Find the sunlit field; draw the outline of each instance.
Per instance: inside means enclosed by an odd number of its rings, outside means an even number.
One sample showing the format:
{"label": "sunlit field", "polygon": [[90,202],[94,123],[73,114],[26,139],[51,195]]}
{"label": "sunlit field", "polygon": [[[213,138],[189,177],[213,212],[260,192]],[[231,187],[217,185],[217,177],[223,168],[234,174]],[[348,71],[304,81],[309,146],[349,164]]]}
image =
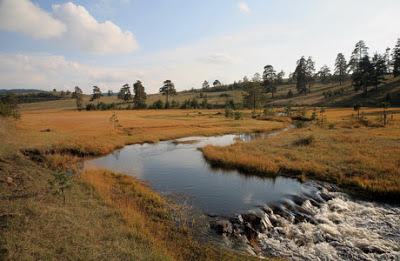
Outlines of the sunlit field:
{"label": "sunlit field", "polygon": [[365,126],[359,122],[351,109],[330,109],[326,111],[327,122],[324,127],[312,126],[298,129],[273,137],[248,143],[239,143],[226,147],[216,147],[208,146],[202,149],[206,158],[214,165],[227,168],[238,168],[245,172],[261,175],[272,176],[284,175],[298,178],[302,180],[314,179],[331,182],[347,189],[351,193],[386,201],[392,201],[398,199],[400,192],[400,122],[399,117],[400,110],[393,108],[388,113],[391,122],[385,127],[376,127],[377,119],[381,113],[382,109],[362,109],[363,115],[370,126]]}
{"label": "sunlit field", "polygon": [[0,130],[1,147],[0,158],[1,180],[8,181],[0,183],[1,189],[0,209],[7,212],[0,223],[8,228],[0,232],[0,237],[9,257],[16,260],[49,259],[56,255],[63,259],[103,259],[114,258],[136,260],[233,260],[249,260],[250,257],[227,251],[216,250],[214,246],[197,242],[191,234],[191,228],[186,225],[175,227],[175,219],[170,214],[179,215],[170,203],[135,179],[99,170],[91,170],[75,176],[71,182],[72,188],[65,193],[65,203],[49,189],[49,182],[57,170],[72,171],[79,173],[79,164],[85,156],[94,156],[108,153],[127,144],[158,141],[188,136],[209,135],[249,132],[267,132],[288,126],[289,122],[261,121],[250,119],[250,112],[244,120],[225,119],[222,111],[204,110],[117,111],[118,126],[109,121],[113,111],[96,112],[55,110],[23,111],[21,121],[1,119]]}

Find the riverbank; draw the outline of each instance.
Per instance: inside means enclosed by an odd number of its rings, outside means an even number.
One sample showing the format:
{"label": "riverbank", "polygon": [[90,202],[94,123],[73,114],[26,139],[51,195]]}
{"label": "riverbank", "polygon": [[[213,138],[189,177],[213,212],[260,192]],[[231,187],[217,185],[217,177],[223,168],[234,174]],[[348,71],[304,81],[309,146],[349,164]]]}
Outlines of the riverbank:
{"label": "riverbank", "polygon": [[400,175],[399,171],[400,155],[400,132],[399,109],[393,109],[388,113],[394,117],[390,124],[385,127],[379,127],[373,122],[380,113],[378,109],[364,109],[367,118],[363,121],[370,120],[373,127],[365,126],[353,117],[349,116],[354,112],[350,110],[332,110],[327,110],[326,115],[328,123],[323,127],[314,126],[290,131],[274,137],[245,143],[238,143],[231,146],[223,147],[208,146],[202,149],[206,159],[215,166],[226,168],[236,168],[244,172],[264,176],[286,176],[295,177],[302,180],[314,179],[331,182],[347,190],[350,194],[373,200],[378,200],[390,202],[396,202],[400,195]]}
{"label": "riverbank", "polygon": [[195,240],[191,234],[190,227],[175,227],[167,206],[168,202],[136,180],[105,171],[96,170],[83,173],[81,177],[75,175],[71,181],[72,188],[65,190],[65,201],[54,194],[54,190],[50,188],[49,181],[54,181],[56,170],[72,173],[76,170],[83,157],[101,155],[128,144],[171,139],[188,136],[213,135],[234,132],[266,132],[284,127],[288,123],[276,122],[263,122],[249,119],[241,121],[226,118],[217,111],[152,111],[118,112],[119,124],[116,129],[109,121],[111,112],[43,111],[23,113],[21,122],[0,121],[0,137],[2,144],[0,151],[0,259],[5,258],[17,260],[42,259],[76,259],[160,260],[247,260],[251,257],[218,248]]}

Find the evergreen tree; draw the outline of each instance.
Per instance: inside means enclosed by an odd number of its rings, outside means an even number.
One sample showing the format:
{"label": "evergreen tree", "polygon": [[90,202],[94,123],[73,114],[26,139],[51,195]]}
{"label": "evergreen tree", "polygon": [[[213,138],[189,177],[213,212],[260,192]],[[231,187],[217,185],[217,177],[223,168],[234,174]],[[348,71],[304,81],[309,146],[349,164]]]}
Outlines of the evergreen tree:
{"label": "evergreen tree", "polygon": [[139,80],[137,82],[133,84],[133,88],[134,96],[133,100],[135,104],[136,108],[137,108],[141,109],[146,107],[146,103],[145,102],[147,98],[147,95],[145,91],[145,88]]}
{"label": "evergreen tree", "polygon": [[391,50],[390,48],[386,48],[385,54],[384,57],[386,67],[386,71],[385,74],[389,74],[393,71],[391,69],[392,67],[392,63],[390,57],[390,50]]}
{"label": "evergreen tree", "polygon": [[393,73],[394,77],[400,76],[400,38],[398,38],[397,43],[393,50],[393,58],[392,62],[393,66]]}
{"label": "evergreen tree", "polygon": [[306,76],[308,87],[308,92],[311,92],[311,88],[312,86],[315,82],[315,63],[312,59],[312,57],[310,57],[307,59],[306,66]]}
{"label": "evergreen tree", "polygon": [[296,81],[296,88],[299,93],[306,94],[307,92],[307,82],[306,67],[306,63],[307,63],[303,55],[300,60],[297,61],[297,65],[294,74],[293,72],[293,77]]}
{"label": "evergreen tree", "polygon": [[273,99],[274,97],[274,93],[276,93],[277,89],[277,79],[276,72],[273,67],[272,65],[267,65],[264,67],[263,78],[263,84],[266,92],[268,93],[270,92],[272,96]]}
{"label": "evergreen tree", "polygon": [[203,90],[204,89],[208,89],[209,88],[209,84],[208,81],[205,80],[203,84],[202,85]]}
{"label": "evergreen tree", "polygon": [[95,86],[93,86],[93,93],[91,98],[90,101],[93,101],[97,99],[100,99],[101,96],[103,96],[99,87]]}
{"label": "evergreen tree", "polygon": [[[266,98],[264,93],[260,85],[255,83],[251,83],[247,86],[246,91],[243,95],[243,102],[245,107],[250,108],[254,111],[262,106]],[[234,108],[234,105],[230,107]]]}
{"label": "evergreen tree", "polygon": [[368,86],[370,86],[373,84],[374,68],[368,56],[364,56],[360,62],[357,69],[352,75],[352,84],[356,92],[361,89],[363,90],[364,94],[367,94],[368,88]]}
{"label": "evergreen tree", "polygon": [[176,90],[174,84],[171,80],[166,80],[165,82],[164,80],[164,85],[161,87],[159,91],[160,93],[161,94],[166,96],[166,102],[168,102],[168,99],[170,95],[176,95]]}
{"label": "evergreen tree", "polygon": [[72,96],[72,97],[76,99],[76,102],[77,108],[80,112],[83,108],[83,93],[81,89],[79,88],[81,87],[76,86],[74,90],[74,92]]}
{"label": "evergreen tree", "polygon": [[331,73],[329,67],[327,65],[323,65],[325,66],[321,67],[320,71],[318,73],[319,78],[321,82],[325,84],[328,83],[331,76]]}
{"label": "evergreen tree", "polygon": [[108,90],[107,94],[110,98],[113,94],[113,91],[112,90]]}
{"label": "evergreen tree", "polygon": [[131,93],[129,84],[125,84],[120,90],[118,94],[118,99],[120,99],[124,101],[125,102],[127,102],[132,99],[132,95]]}
{"label": "evergreen tree", "polygon": [[352,53],[349,63],[349,70],[351,73],[355,73],[357,70],[361,61],[362,61],[363,57],[368,56],[368,48],[363,40],[359,40],[361,41],[357,42],[355,48]]}
{"label": "evergreen tree", "polygon": [[384,56],[378,54],[374,54],[373,58],[372,59],[373,73],[371,81],[372,81],[371,84],[375,86],[377,88],[379,84],[384,83],[384,78],[386,71],[387,73],[387,68],[385,58]]}
{"label": "evergreen tree", "polygon": [[215,80],[213,83],[214,88],[215,87],[217,87],[221,86],[221,82],[219,80]]}
{"label": "evergreen tree", "polygon": [[277,85],[279,85],[283,84],[283,79],[285,75],[284,71],[282,69],[277,75]]}
{"label": "evergreen tree", "polygon": [[334,74],[335,75],[337,76],[340,83],[340,86],[345,79],[346,79],[347,73],[346,74],[347,67],[347,63],[345,57],[342,53],[339,53],[337,56],[335,63],[335,67]]}

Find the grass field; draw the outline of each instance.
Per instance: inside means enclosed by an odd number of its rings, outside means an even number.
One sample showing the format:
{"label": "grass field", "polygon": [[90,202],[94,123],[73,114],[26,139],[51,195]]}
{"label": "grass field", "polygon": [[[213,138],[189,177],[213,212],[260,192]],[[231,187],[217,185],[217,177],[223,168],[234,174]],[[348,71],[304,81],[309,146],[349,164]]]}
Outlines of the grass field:
{"label": "grass field", "polygon": [[[195,240],[189,222],[175,223],[176,208],[145,185],[132,178],[102,170],[90,170],[74,176],[72,189],[66,192],[66,201],[53,195],[48,183],[57,169],[68,171],[78,170],[83,157],[102,155],[128,144],[174,139],[188,136],[213,135],[248,132],[266,132],[287,127],[290,121],[287,117],[272,117],[268,120],[251,120],[251,111],[245,111],[243,120],[226,119],[221,110],[132,110],[115,111],[120,125],[116,130],[110,120],[113,111],[77,111],[64,108],[54,109],[53,102],[34,104],[47,110],[23,110],[21,121],[0,120],[0,210],[0,259],[23,260],[52,259],[153,260],[249,260],[250,257],[227,251]],[[318,179],[333,182],[352,191],[367,193],[375,198],[397,199],[399,195],[400,137],[400,109],[395,108],[389,109],[389,118],[394,114],[394,118],[386,128],[376,126],[376,119],[381,113],[381,109],[361,109],[370,122],[367,127],[349,115],[356,113],[349,108],[327,109],[327,122],[324,127],[308,127],[291,131],[271,138],[225,147],[206,147],[203,151],[209,160],[219,166],[235,168],[258,175],[288,175],[304,179]]]}
{"label": "grass field", "polygon": [[[121,127],[115,129],[110,121],[111,111],[93,112],[49,109],[38,111],[23,111],[21,121],[0,120],[0,210],[0,259],[21,260],[175,260],[249,260],[250,256],[244,256],[203,243],[199,243],[193,238],[190,227],[182,226],[176,227],[172,217],[170,203],[138,181],[128,177],[100,170],[92,170],[73,177],[71,190],[67,191],[65,205],[62,199],[53,195],[48,182],[54,179],[53,175],[58,168],[67,171],[78,170],[82,157],[101,155],[128,144],[173,139],[188,136],[211,135],[246,132],[266,132],[287,126],[288,122],[259,121],[248,118],[240,121],[225,118],[219,111],[168,110],[154,111],[116,111]],[[50,108],[54,105],[50,103],[41,105]]]}
{"label": "grass field", "polygon": [[295,130],[273,137],[248,143],[239,143],[226,147],[218,147],[208,146],[202,149],[206,158],[214,165],[226,168],[237,168],[247,173],[271,176],[284,175],[298,178],[302,180],[315,179],[331,182],[347,189],[350,193],[386,201],[397,201],[400,195],[400,109],[389,109],[389,118],[393,114],[393,119],[387,127],[377,127],[376,119],[382,112],[378,109],[362,109],[370,123],[368,127],[360,123],[356,119],[349,116],[355,112],[349,109],[328,109],[326,115],[329,122],[323,127],[314,126]]}

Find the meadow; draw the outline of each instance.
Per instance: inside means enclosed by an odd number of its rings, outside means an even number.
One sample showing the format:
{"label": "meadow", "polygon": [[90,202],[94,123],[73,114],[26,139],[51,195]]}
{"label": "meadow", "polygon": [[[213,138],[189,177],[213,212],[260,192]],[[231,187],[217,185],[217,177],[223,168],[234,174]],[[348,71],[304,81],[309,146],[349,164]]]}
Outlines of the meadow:
{"label": "meadow", "polygon": [[[21,121],[15,121],[0,119],[0,137],[1,141],[0,158],[0,257],[15,260],[59,259],[66,260],[113,260],[117,259],[132,260],[246,260],[253,258],[206,243],[199,243],[192,234],[192,229],[182,213],[181,223],[176,224],[176,217],[179,213],[180,206],[162,198],[145,184],[129,177],[103,170],[90,170],[79,174],[80,164],[84,158],[102,155],[128,144],[174,139],[186,136],[209,135],[248,132],[267,132],[287,126],[287,122],[260,121],[249,119],[238,121],[225,118],[220,111],[167,110],[123,111],[116,111],[120,126],[116,128],[109,120],[112,115],[111,111],[81,112],[66,109],[52,110],[52,101],[38,106],[47,106],[48,110],[30,111],[23,111]],[[54,181],[57,170],[72,174],[71,184],[72,188],[65,191],[65,201],[56,195],[49,185],[49,181]]]}
{"label": "meadow", "polygon": [[[23,106],[22,117],[19,121],[0,119],[0,137],[2,141],[0,152],[0,211],[0,257],[15,260],[58,259],[77,259],[192,260],[249,260],[250,257],[198,240],[194,231],[194,222],[185,216],[180,205],[163,198],[145,184],[130,177],[103,170],[86,170],[80,174],[80,164],[84,158],[103,155],[129,144],[170,140],[190,136],[207,136],[231,133],[258,132],[268,132],[287,127],[291,121],[288,117],[261,117],[261,120],[251,118],[251,111],[243,111],[243,120],[225,118],[223,110],[129,110],[116,111],[117,125],[110,121],[113,111],[77,111],[67,107],[55,109],[53,102],[32,104],[30,109]],[[316,179],[334,183],[351,193],[376,199],[393,200],[399,197],[400,136],[399,109],[389,109],[389,118],[393,117],[388,126],[380,127],[377,120],[381,114],[381,109],[367,108],[361,109],[367,119],[357,121],[354,110],[346,108],[326,109],[326,121],[323,126],[309,126],[283,133],[277,136],[246,143],[239,143],[226,147],[205,147],[203,151],[206,158],[213,164],[220,167],[237,168],[247,173],[272,176],[285,175],[305,180]],[[49,184],[57,170],[70,174],[72,188],[65,191],[65,202],[55,195]],[[31,110],[35,106],[46,110]],[[313,112],[309,108],[308,116]]]}
{"label": "meadow", "polygon": [[356,117],[351,109],[327,109],[324,114],[327,122],[322,126],[309,126],[290,131],[277,136],[245,143],[239,143],[226,147],[218,147],[208,146],[202,149],[205,157],[212,165],[224,168],[237,168],[246,173],[272,177],[281,175],[295,177],[303,181],[314,179],[333,183],[345,189],[348,193],[374,200],[391,201],[396,202],[400,195],[400,132],[399,109],[392,109],[388,111],[391,122],[385,127],[380,126],[377,121],[381,114],[381,109],[365,108],[362,110],[364,117],[361,122]]}

